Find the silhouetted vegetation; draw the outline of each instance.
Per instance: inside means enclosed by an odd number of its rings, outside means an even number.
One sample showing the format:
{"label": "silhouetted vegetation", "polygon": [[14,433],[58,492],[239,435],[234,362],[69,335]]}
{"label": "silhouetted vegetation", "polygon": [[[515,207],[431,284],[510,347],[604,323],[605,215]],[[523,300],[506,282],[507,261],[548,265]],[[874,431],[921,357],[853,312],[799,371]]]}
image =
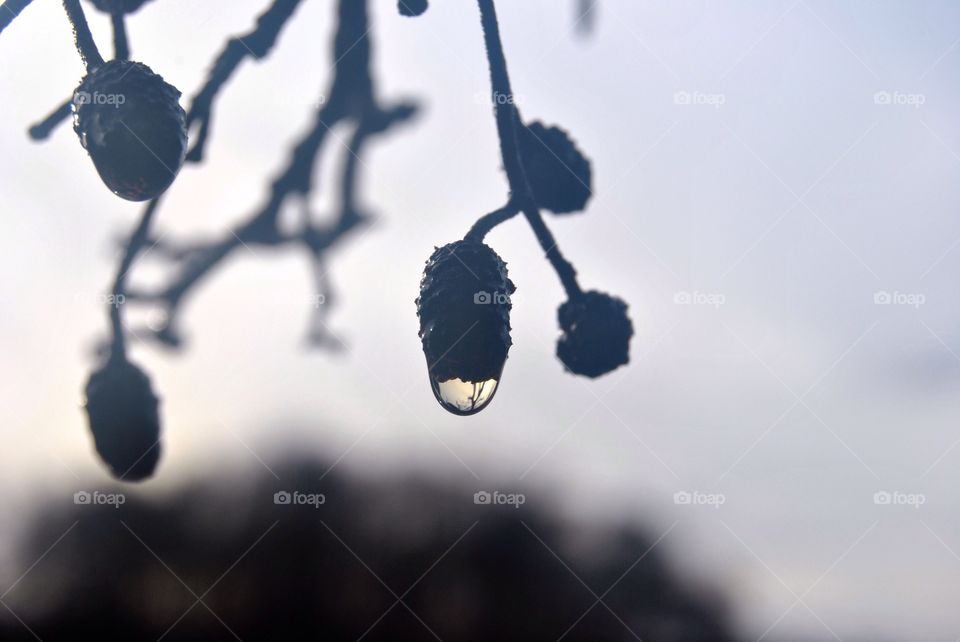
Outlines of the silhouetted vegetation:
{"label": "silhouetted vegetation", "polygon": [[[0,640],[34,640],[28,626],[41,640],[280,640],[327,639],[412,640],[617,640],[722,642],[730,639],[722,609],[705,594],[679,581],[664,557],[664,542],[633,528],[574,527],[542,508],[549,499],[528,489],[524,505],[474,504],[474,489],[424,478],[362,479],[327,471],[323,464],[301,461],[274,468],[279,480],[264,470],[257,480],[244,475],[187,487],[166,498],[145,500],[130,495],[122,505],[72,505],[69,492],[45,505],[23,540],[22,571],[44,556],[3,599],[24,623],[7,618]],[[274,504],[274,493],[324,494],[323,504]],[[126,492],[129,486],[103,492]]]}

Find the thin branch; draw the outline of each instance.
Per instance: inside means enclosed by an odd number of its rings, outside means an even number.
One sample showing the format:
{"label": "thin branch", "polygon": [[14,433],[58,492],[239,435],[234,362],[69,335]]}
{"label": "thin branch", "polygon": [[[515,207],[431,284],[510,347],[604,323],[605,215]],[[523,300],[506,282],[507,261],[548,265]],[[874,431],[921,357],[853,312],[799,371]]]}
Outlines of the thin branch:
{"label": "thin branch", "polygon": [[121,311],[122,303],[126,297],[126,288],[127,276],[137,255],[141,250],[149,236],[149,229],[161,197],[152,200],[146,205],[139,221],[131,236],[117,270],[112,290],[113,297],[111,302],[110,317],[112,333],[112,341],[111,358],[125,358],[125,336],[123,327]]}
{"label": "thin branch", "polygon": [[499,209],[485,215],[476,221],[464,237],[464,239],[471,239],[479,242],[496,226],[510,219],[521,211],[516,202],[510,201],[505,205]]}
{"label": "thin branch", "polygon": [[490,73],[492,103],[495,107],[495,116],[501,154],[513,199],[532,200],[532,195],[519,154],[517,134],[517,126],[520,122],[520,116],[514,100],[505,58],[500,39],[498,24],[493,0],[478,0]]}
{"label": "thin branch", "polygon": [[[334,48],[334,75],[322,106],[317,112],[311,127],[294,147],[283,171],[272,181],[269,194],[264,204],[241,224],[217,240],[185,246],[164,242],[159,256],[174,263],[177,270],[172,279],[158,289],[128,291],[126,300],[160,303],[167,313],[165,323],[154,335],[169,344],[176,345],[179,341],[174,327],[183,302],[198,284],[239,247],[302,245],[309,251],[319,287],[326,287],[327,280],[319,278],[324,253],[340,241],[351,231],[368,220],[357,208],[356,195],[361,153],[367,139],[415,115],[416,107],[408,103],[400,103],[389,108],[380,107],[374,99],[370,61],[369,29],[365,1],[340,0]],[[282,207],[288,198],[296,197],[306,203],[314,188],[318,159],[332,128],[345,121],[353,124],[354,128],[346,146],[339,187],[337,216],[333,222],[321,228],[305,220],[303,228],[293,233],[280,229],[278,218]],[[209,81],[200,92],[212,97],[220,85]],[[279,29],[279,13],[266,23],[274,25],[273,39]],[[261,52],[265,53],[270,44],[261,38]],[[310,334],[314,340],[321,341],[314,332]],[[193,105],[202,103],[198,96]],[[259,23],[266,24],[262,16]]]}
{"label": "thin branch", "polygon": [[527,205],[524,209],[524,213],[540,244],[561,282],[569,299],[575,299],[583,294],[576,277],[576,271],[573,265],[563,257],[551,232],[545,223],[538,209],[532,205]]}
{"label": "thin branch", "polygon": [[[30,138],[35,141],[44,140],[50,136],[55,128],[70,116],[72,109],[72,97],[55,109],[41,121],[31,126],[28,131]],[[113,13],[111,17],[114,40],[114,58],[120,60],[129,59],[130,52],[125,23],[125,15],[121,13]]]}
{"label": "thin branch", "polygon": [[6,0],[0,7],[0,33],[30,4],[32,0]]}
{"label": "thin branch", "polygon": [[276,42],[283,27],[291,17],[301,0],[274,0],[270,7],[258,18],[255,29],[247,34],[230,38],[214,63],[204,86],[193,99],[187,114],[187,127],[198,121],[199,129],[194,139],[194,143],[186,158],[189,162],[201,162],[210,130],[213,104],[219,92],[243,60],[249,56],[259,60],[265,58]]}
{"label": "thin branch", "polygon": [[125,14],[119,12],[111,13],[111,19],[114,37],[114,59],[119,60],[128,60],[130,56],[130,52],[125,23]]}
{"label": "thin branch", "polygon": [[59,106],[41,121],[31,126],[28,131],[29,135],[33,140],[38,141],[45,140],[59,124],[68,118],[72,112],[72,100],[67,100]]}
{"label": "thin branch", "polygon": [[522,123],[514,100],[502,44],[493,0],[478,0],[490,72],[492,101],[495,106],[495,115],[503,162],[511,192],[511,200],[515,200],[524,214],[559,278],[569,298],[574,298],[583,294],[576,279],[576,271],[572,264],[564,258],[552,234],[546,225],[535,203],[527,180],[518,146],[518,130]]}
{"label": "thin branch", "polygon": [[88,73],[103,65],[104,61],[94,41],[81,6],[78,0],[63,0],[63,5],[72,25],[76,47]]}
{"label": "thin branch", "polygon": [[578,0],[576,15],[574,26],[577,33],[583,36],[591,35],[595,28],[597,9],[600,0]]}

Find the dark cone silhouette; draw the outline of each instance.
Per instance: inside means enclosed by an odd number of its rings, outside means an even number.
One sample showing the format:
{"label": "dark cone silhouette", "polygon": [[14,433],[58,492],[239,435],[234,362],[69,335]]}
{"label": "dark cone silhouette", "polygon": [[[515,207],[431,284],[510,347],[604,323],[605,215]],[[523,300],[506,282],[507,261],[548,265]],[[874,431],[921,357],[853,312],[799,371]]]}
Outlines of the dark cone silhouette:
{"label": "dark cone silhouette", "polygon": [[558,341],[556,354],[570,372],[594,378],[613,370],[629,362],[629,342],[633,332],[632,324],[627,314],[627,304],[620,299],[597,291],[589,291],[562,304],[558,311],[559,324],[563,333]]}
{"label": "dark cone silhouette", "polygon": [[398,0],[398,10],[402,16],[412,17],[421,15],[428,9],[428,0]]}
{"label": "dark cone silhouette", "polygon": [[564,131],[557,127],[547,127],[538,121],[519,129],[519,148],[528,182],[538,206],[558,214],[576,212],[584,209],[592,193],[592,179],[590,163]]}
{"label": "dark cone silhouette", "polygon": [[92,4],[99,10],[103,12],[110,13],[128,14],[136,11],[149,0],[91,0]]}
{"label": "dark cone silhouette", "polygon": [[[443,406],[456,414],[471,414],[480,410],[491,400],[511,346],[509,315],[511,307],[510,298],[516,287],[508,278],[505,262],[488,246],[475,240],[461,240],[436,249],[428,261],[421,282],[420,297],[416,300],[420,322],[420,335],[435,395]],[[442,384],[458,380],[464,383],[460,390],[463,396],[458,402],[439,388]]]}
{"label": "dark cone silhouette", "polygon": [[122,357],[109,359],[104,366],[91,375],[86,387],[86,409],[97,452],[110,469],[113,476],[125,481],[140,481],[152,475],[160,458],[160,423],[158,409],[159,402],[152,390],[149,378],[137,367]]}
{"label": "dark cone silhouette", "polygon": [[184,162],[187,140],[185,113],[179,104],[180,92],[142,63],[114,59],[86,75],[78,87],[73,97],[74,129],[104,182],[112,192],[127,200],[142,201],[157,197],[172,183]]}

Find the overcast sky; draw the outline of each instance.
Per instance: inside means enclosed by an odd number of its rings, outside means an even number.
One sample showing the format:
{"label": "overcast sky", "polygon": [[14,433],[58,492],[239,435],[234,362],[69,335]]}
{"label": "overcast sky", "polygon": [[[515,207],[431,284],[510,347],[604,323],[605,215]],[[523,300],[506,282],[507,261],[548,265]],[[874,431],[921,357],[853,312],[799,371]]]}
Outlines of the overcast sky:
{"label": "overcast sky", "polygon": [[[133,358],[148,369],[163,400],[165,452],[156,478],[134,491],[148,495],[230,468],[267,466],[295,446],[359,472],[406,469],[450,475],[485,489],[533,486],[560,499],[574,516],[642,522],[677,564],[725,592],[745,636],[775,639],[956,640],[960,623],[954,604],[960,587],[959,433],[960,313],[956,284],[960,261],[960,5],[948,0],[827,2],[820,0],[600,2],[592,38],[574,35],[572,1],[500,1],[501,30],[518,101],[525,117],[563,125],[593,161],[596,194],[585,214],[547,218],[562,249],[578,268],[582,284],[626,299],[636,329],[630,365],[593,382],[568,375],[553,355],[562,290],[523,219],[507,222],[486,240],[506,259],[514,283],[513,346],[495,402],[476,417],[458,418],[440,409],[430,392],[413,303],[424,261],[435,246],[460,238],[478,216],[501,205],[505,197],[476,8],[469,2],[436,2],[421,19],[401,19],[390,0],[373,0],[375,58],[382,97],[422,101],[422,116],[372,146],[363,166],[364,202],[377,221],[339,246],[328,265],[339,299],[328,323],[350,348],[341,355],[302,349],[312,286],[307,259],[297,251],[242,250],[192,298],[182,320],[189,348],[179,356],[133,343]],[[83,72],[58,2],[36,2],[0,37],[2,235],[0,412],[8,439],[0,470],[1,500],[22,516],[41,490],[108,478],[93,454],[80,405],[93,345],[106,328],[98,300],[113,272],[116,242],[136,221],[141,208],[108,193],[68,125],[43,144],[30,144],[24,130],[71,93]],[[184,169],[159,214],[158,229],[173,239],[222,233],[260,203],[328,78],[332,3],[307,2],[266,61],[245,63],[219,100],[206,165]],[[157,0],[128,21],[133,54],[190,96],[227,36],[248,30],[265,1],[218,3]],[[677,492],[711,494],[720,506],[675,504]],[[147,260],[132,280],[164,278],[164,264]],[[109,52],[109,24],[92,14],[93,33]],[[329,211],[329,193],[310,202],[315,212]],[[9,543],[19,520],[5,520],[3,536]]]}

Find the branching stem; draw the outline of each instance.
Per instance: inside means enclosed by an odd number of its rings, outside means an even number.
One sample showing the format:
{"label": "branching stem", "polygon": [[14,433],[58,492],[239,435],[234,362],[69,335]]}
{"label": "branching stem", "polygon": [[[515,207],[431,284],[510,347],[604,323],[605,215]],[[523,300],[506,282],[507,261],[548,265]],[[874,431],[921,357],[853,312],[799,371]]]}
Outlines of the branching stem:
{"label": "branching stem", "polygon": [[242,62],[249,56],[259,60],[265,58],[276,42],[282,29],[289,20],[302,0],[274,0],[265,12],[258,17],[256,26],[251,32],[230,38],[214,62],[205,84],[194,98],[187,114],[187,126],[199,125],[192,147],[188,153],[187,162],[198,162],[202,159],[205,146],[210,132],[211,114],[213,104],[219,92]]}
{"label": "branching stem", "polygon": [[[368,140],[411,118],[416,112],[416,105],[402,102],[385,106],[379,102],[373,89],[367,0],[339,0],[332,58],[336,61],[332,80],[321,96],[312,124],[290,152],[286,166],[273,180],[265,202],[243,221],[221,237],[187,246],[151,238],[134,237],[130,243],[147,242],[155,248],[153,255],[171,260],[174,273],[159,286],[145,290],[125,289],[122,280],[116,290],[122,292],[128,302],[148,302],[160,305],[167,316],[159,329],[151,329],[154,337],[175,348],[181,342],[175,325],[184,301],[203,279],[210,274],[239,248],[293,245],[307,249],[313,263],[318,288],[329,288],[323,263],[326,251],[342,241],[351,231],[370,221],[356,203],[358,172],[363,148]],[[300,0],[274,0],[250,34],[231,38],[216,60],[203,87],[193,100],[187,119],[199,124],[199,138],[208,127],[214,98],[244,58],[251,56],[258,59],[267,55]],[[288,199],[298,199],[306,208],[316,183],[315,176],[321,153],[331,138],[340,138],[330,130],[342,124],[353,128],[345,146],[334,221],[322,226],[310,220],[309,211],[301,228],[291,232],[284,229],[279,220],[281,210]],[[330,305],[317,306],[310,338],[317,343],[330,343],[322,333],[322,317]],[[202,139],[194,139],[193,152],[199,160]],[[326,297],[326,292],[315,293]]]}
{"label": "branching stem", "polygon": [[125,60],[129,59],[130,53],[125,22],[125,15],[120,12],[111,13],[111,19],[114,36],[114,58],[118,60]]}
{"label": "branching stem", "polygon": [[72,112],[72,99],[66,101],[60,105],[41,121],[31,126],[28,131],[31,138],[36,141],[45,140],[59,124],[68,118]]}
{"label": "branching stem", "polygon": [[[56,127],[70,116],[71,112],[72,98],[64,102],[41,121],[31,126],[28,131],[31,139],[38,141],[47,139]],[[114,39],[114,59],[125,60],[129,59],[130,53],[129,41],[127,35],[125,14],[115,12],[111,17]]]}
{"label": "branching stem", "polygon": [[511,218],[520,212],[520,207],[512,200],[501,208],[483,216],[475,222],[464,238],[465,240],[470,239],[480,242],[493,228]]}
{"label": "branching stem", "polygon": [[122,321],[121,308],[126,298],[126,286],[127,276],[137,255],[140,251],[149,237],[149,229],[162,196],[150,201],[146,206],[137,225],[125,247],[124,254],[118,266],[112,290],[113,297],[111,301],[110,318],[112,337],[111,358],[125,358],[125,335]]}
{"label": "branching stem", "polygon": [[79,0],[63,0],[63,5],[72,25],[76,47],[88,73],[103,65],[104,61],[94,41],[81,6]]}
{"label": "branching stem", "polygon": [[491,79],[491,95],[495,110],[495,115],[502,157],[511,193],[511,201],[517,203],[534,232],[549,261],[556,272],[569,298],[574,298],[582,294],[573,265],[564,258],[552,234],[543,219],[534,201],[523,166],[518,143],[518,130],[522,123],[514,100],[502,44],[493,0],[478,0]]}
{"label": "branching stem", "polygon": [[30,4],[31,0],[6,0],[0,7],[0,33]]}

